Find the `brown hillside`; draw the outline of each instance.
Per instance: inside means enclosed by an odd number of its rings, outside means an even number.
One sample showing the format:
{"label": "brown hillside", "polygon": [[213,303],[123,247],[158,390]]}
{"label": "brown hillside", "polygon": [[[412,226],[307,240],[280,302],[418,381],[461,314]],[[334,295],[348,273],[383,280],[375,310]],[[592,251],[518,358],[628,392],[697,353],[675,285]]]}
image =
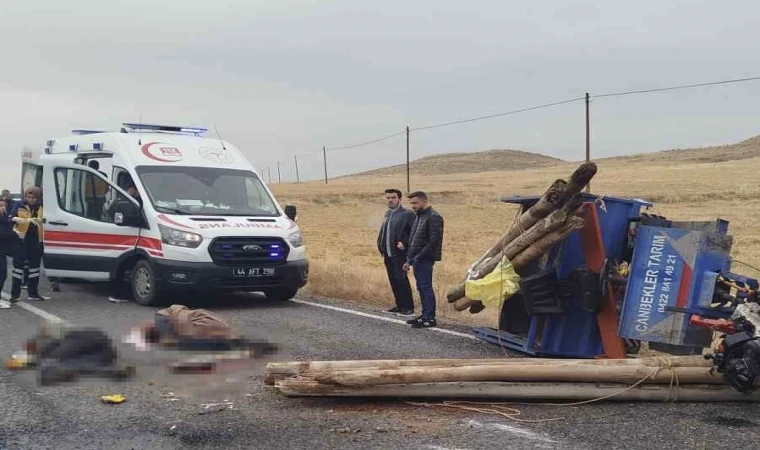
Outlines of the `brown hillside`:
{"label": "brown hillside", "polygon": [[756,136],[749,139],[733,144],[710,147],[683,149],[676,149],[611,158],[605,158],[611,160],[666,162],[680,162],[711,163],[731,161],[748,159],[760,157],[760,136]]}
{"label": "brown hillside", "polygon": [[[519,170],[546,166],[566,162],[560,159],[539,154],[516,150],[500,149],[470,153],[451,153],[424,157],[410,162],[410,169],[413,174],[430,175],[437,174],[470,173]],[[356,174],[355,176],[389,176],[405,174],[406,165],[397,165]]]}

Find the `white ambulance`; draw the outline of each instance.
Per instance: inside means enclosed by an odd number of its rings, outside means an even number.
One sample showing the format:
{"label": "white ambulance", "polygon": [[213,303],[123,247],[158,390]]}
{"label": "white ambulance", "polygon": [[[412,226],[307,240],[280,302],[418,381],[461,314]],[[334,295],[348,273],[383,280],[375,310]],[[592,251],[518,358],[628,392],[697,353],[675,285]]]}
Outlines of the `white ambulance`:
{"label": "white ambulance", "polygon": [[22,156],[22,192],[33,184],[42,187],[45,213],[44,268],[49,278],[97,281],[116,280],[130,284],[133,298],[139,304],[152,305],[185,293],[214,293],[222,291],[264,292],[270,299],[289,300],[307,283],[309,266],[302,236],[296,223],[295,207],[282,208],[249,162],[233,144],[219,139],[204,138],[205,129],[197,128],[124,123],[119,132],[74,130],[71,136],[48,141],[42,151],[24,150]]}

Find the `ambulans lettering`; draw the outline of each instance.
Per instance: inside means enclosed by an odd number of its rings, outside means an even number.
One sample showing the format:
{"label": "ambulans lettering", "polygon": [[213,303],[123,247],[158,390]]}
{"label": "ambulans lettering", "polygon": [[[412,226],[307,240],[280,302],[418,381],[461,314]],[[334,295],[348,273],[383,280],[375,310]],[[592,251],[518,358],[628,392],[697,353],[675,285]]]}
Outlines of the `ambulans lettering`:
{"label": "ambulans lettering", "polygon": [[278,229],[282,229],[281,225],[274,223],[227,223],[211,222],[209,223],[203,223],[199,224],[199,229],[226,228],[255,228]]}

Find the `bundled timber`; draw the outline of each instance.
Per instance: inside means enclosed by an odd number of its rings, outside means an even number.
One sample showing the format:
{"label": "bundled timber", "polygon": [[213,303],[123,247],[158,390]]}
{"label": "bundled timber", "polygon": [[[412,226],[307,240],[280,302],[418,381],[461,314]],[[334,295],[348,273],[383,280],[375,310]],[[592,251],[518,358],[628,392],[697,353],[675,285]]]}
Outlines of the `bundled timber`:
{"label": "bundled timber", "polygon": [[474,272],[478,272],[478,267],[487,260],[497,255],[501,254],[505,246],[518,236],[523,230],[527,230],[539,221],[561,206],[562,192],[567,188],[567,184],[564,180],[558,179],[553,182],[536,204],[525,213],[521,215],[518,219],[503,236],[499,239],[495,245],[491,247],[483,257],[473,265]]}
{"label": "bundled timber", "polygon": [[537,259],[543,254],[550,250],[562,242],[573,232],[583,227],[585,223],[584,219],[577,216],[572,216],[558,231],[544,235],[541,239],[531,246],[527,248],[511,260],[513,267],[518,271]]}
{"label": "bundled timber", "polygon": [[[525,267],[565,239],[577,226],[566,232],[562,225],[572,223],[576,225],[581,209],[583,198],[580,193],[598,171],[594,162],[583,163],[572,175],[569,182],[559,179],[554,182],[534,205],[519,216],[506,233],[477,261],[473,264],[462,282],[447,293],[448,303],[455,303],[456,310],[465,310],[475,302],[465,299],[465,284],[467,280],[481,279],[493,271],[501,263],[503,256],[510,260],[519,273],[518,265],[512,259],[517,255],[523,255],[516,261]],[[543,237],[553,236],[543,240],[543,249],[536,245]]]}

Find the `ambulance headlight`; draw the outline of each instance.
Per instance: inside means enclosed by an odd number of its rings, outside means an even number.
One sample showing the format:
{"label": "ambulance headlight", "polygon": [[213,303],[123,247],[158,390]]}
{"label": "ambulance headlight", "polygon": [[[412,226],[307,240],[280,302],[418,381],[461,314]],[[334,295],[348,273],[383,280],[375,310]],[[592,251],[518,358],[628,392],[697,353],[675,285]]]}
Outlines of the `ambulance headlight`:
{"label": "ambulance headlight", "polygon": [[159,224],[158,225],[163,243],[169,245],[190,248],[197,248],[202,243],[203,239],[201,235],[180,230]]}
{"label": "ambulance headlight", "polygon": [[300,231],[296,231],[288,235],[287,239],[290,244],[295,248],[301,247],[304,246],[304,242],[303,237]]}

